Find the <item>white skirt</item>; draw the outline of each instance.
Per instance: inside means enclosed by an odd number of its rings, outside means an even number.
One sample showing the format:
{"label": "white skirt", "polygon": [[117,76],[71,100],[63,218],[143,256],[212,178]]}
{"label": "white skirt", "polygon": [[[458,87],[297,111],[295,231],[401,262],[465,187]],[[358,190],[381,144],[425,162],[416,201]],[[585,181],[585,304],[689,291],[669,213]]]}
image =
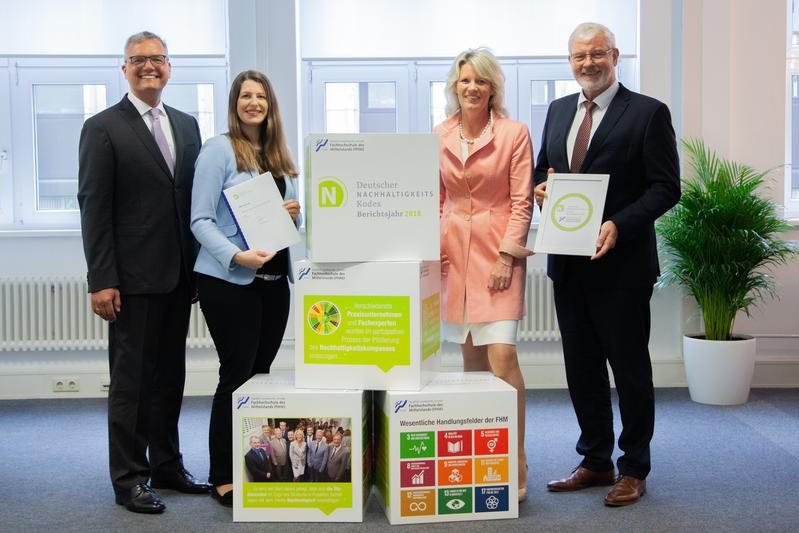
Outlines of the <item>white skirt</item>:
{"label": "white skirt", "polygon": [[460,344],[465,344],[468,336],[471,332],[473,346],[480,346],[492,344],[501,344],[516,345],[519,322],[518,320],[501,320],[497,321],[480,323],[456,323],[442,322],[442,327],[441,336],[443,340]]}

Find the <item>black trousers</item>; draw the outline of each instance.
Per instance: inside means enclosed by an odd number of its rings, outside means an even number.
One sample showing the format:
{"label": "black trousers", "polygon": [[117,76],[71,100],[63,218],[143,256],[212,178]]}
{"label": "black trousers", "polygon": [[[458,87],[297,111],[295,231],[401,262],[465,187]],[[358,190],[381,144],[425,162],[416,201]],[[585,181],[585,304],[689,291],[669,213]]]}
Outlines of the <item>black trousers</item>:
{"label": "black trousers", "polygon": [[141,295],[121,294],[121,309],[115,321],[109,324],[109,351],[110,385],[108,401],[108,426],[110,475],[115,492],[124,493],[134,486],[160,474],[167,475],[179,471],[183,466],[179,446],[178,425],[185,380],[185,348],[190,312],[189,284],[182,275],[178,286],[169,294]]}
{"label": "black trousers", "polygon": [[218,385],[213,399],[209,431],[209,443],[210,463],[209,482],[215,485],[232,484],[232,392],[254,375],[260,373],[268,373],[282,341],[288,318],[290,293],[286,276],[272,282],[256,278],[249,285],[241,286],[213,277],[200,275],[198,283],[200,305],[217,350],[220,364]]}
{"label": "black trousers", "polygon": [[581,466],[596,471],[608,471],[614,467],[611,458],[614,447],[614,437],[610,387],[607,364],[611,367],[619,400],[619,406],[622,428],[618,443],[623,453],[617,460],[618,473],[642,479],[646,478],[650,470],[650,442],[653,436],[655,410],[651,363],[648,347],[650,328],[650,302],[653,287],[614,289],[590,286],[588,282],[573,278],[572,282],[555,284],[554,297],[562,338],[568,387],[581,432],[576,448],[577,452],[584,457]]}

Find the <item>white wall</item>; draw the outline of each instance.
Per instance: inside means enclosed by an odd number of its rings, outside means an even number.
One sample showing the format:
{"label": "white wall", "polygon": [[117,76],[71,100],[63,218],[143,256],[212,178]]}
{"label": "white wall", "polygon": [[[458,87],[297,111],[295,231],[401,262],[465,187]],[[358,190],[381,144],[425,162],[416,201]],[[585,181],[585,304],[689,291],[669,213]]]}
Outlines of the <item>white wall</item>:
{"label": "white wall", "polygon": [[302,59],[343,58],[451,58],[464,49],[487,45],[499,56],[527,56],[532,49],[540,55],[564,56],[567,52],[567,38],[579,22],[599,21],[616,30],[617,36],[627,36],[616,43],[623,53],[636,53],[636,0],[571,0],[567,2],[553,2],[549,0],[495,0],[491,2],[480,0],[371,0],[367,2],[356,0],[301,0],[300,7],[304,28],[309,29],[301,38]]}
{"label": "white wall", "polygon": [[122,2],[102,0],[65,1],[61,0],[37,0],[25,2],[14,0],[0,0],[0,54],[16,55],[23,54],[56,54],[122,55],[124,42],[128,36],[143,30],[149,30],[159,35],[167,41],[170,54],[223,55],[226,50],[227,36],[218,21],[226,18],[226,0],[139,0],[135,2]]}

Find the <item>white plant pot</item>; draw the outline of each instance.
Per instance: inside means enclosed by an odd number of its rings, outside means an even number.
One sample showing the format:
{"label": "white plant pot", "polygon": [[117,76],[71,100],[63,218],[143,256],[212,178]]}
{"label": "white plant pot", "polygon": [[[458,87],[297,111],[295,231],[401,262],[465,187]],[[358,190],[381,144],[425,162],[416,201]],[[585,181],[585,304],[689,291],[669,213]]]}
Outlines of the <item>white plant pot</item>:
{"label": "white plant pot", "polygon": [[691,399],[699,403],[717,405],[733,405],[742,404],[747,401],[753,376],[756,351],[756,339],[745,335],[737,335],[740,340],[722,341],[713,341],[687,336],[683,336],[683,350],[685,371]]}

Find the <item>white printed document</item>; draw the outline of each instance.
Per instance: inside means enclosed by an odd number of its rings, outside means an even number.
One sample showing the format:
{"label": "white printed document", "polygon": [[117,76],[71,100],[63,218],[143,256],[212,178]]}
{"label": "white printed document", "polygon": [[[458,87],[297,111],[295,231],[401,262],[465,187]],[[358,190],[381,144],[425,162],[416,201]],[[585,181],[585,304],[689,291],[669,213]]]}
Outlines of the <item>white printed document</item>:
{"label": "white printed document", "polygon": [[547,178],[547,197],[543,204],[534,249],[535,253],[548,253],[566,255],[591,256],[596,252],[596,242],[601,224],[609,179],[609,174],[565,174],[553,173]]}
{"label": "white printed document", "polygon": [[289,213],[283,206],[283,199],[271,173],[267,172],[254,178],[224,190],[224,197],[236,223],[244,238],[246,246],[250,249],[268,252],[275,252],[300,241],[301,237]]}

